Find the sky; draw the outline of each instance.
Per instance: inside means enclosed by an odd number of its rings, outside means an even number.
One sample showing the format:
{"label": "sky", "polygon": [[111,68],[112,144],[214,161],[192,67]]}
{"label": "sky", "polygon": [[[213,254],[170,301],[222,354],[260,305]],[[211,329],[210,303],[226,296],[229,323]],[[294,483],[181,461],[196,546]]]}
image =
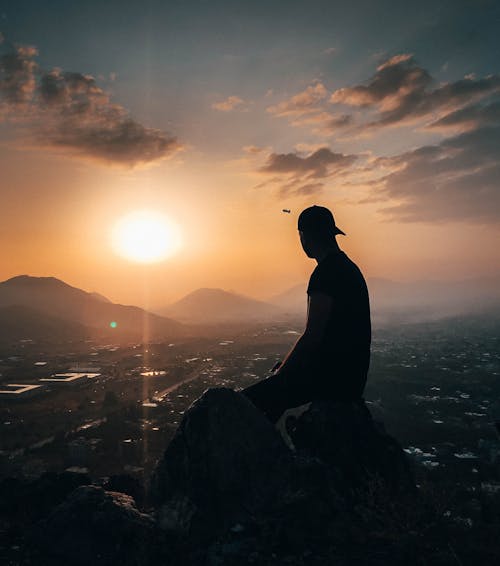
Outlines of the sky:
{"label": "sky", "polygon": [[[82,289],[99,292],[116,302],[160,307],[199,287],[217,287],[263,299],[306,281],[315,264],[300,249],[296,225],[298,213],[313,203],[329,207],[346,236],[338,236],[339,244],[367,276],[404,281],[427,279],[450,280],[500,276],[500,3],[492,0],[404,1],[271,0],[261,1],[91,1],[84,2],[0,0],[0,243],[4,258],[0,266],[0,281],[19,274],[54,276]],[[112,244],[113,229],[122,217],[141,210],[160,212],[176,227],[182,241],[176,253],[157,263],[143,264],[117,254]]]}

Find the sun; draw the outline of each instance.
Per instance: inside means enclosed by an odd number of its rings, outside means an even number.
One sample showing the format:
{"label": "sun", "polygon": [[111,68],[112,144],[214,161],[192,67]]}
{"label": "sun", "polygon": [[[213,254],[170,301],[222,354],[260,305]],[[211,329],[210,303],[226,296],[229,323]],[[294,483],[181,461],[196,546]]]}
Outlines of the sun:
{"label": "sun", "polygon": [[153,263],[162,261],[176,253],[181,245],[181,240],[179,230],[176,224],[164,214],[149,210],[140,210],[128,214],[117,221],[112,230],[112,246],[116,253],[129,260],[141,263]]}

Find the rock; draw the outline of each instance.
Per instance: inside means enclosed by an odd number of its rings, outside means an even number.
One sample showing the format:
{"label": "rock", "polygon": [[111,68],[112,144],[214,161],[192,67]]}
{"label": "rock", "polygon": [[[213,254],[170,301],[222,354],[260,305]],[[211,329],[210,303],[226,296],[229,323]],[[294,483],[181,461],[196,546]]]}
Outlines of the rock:
{"label": "rock", "polygon": [[369,411],[365,404],[316,401],[292,424],[286,423],[293,444],[298,451],[308,455],[317,457],[331,468],[340,472],[340,480],[339,489],[354,489],[364,486],[369,482],[381,482],[393,492],[404,492],[415,489],[415,482],[406,455],[396,440],[386,433],[382,425],[373,420]]}
{"label": "rock", "polygon": [[141,508],[144,504],[144,500],[145,496],[143,483],[136,478],[126,474],[120,474],[118,475],[111,475],[103,486],[106,491],[120,492],[128,495],[132,497],[137,505]]}
{"label": "rock", "polygon": [[88,485],[79,487],[43,521],[36,526],[33,535],[40,557],[48,563],[60,561],[68,565],[81,566],[109,566],[119,564],[126,566],[146,564],[151,537],[154,527],[154,521],[151,516],[139,512],[130,496],[120,493],[106,491],[100,487]]}
{"label": "rock", "polygon": [[228,388],[213,388],[207,390],[187,411],[155,472],[152,484],[154,501],[161,507],[159,517],[172,517],[179,512],[183,530],[197,525],[201,528],[227,528],[272,506],[288,487],[292,464],[292,454],[283,441],[279,433],[263,414],[243,395]]}
{"label": "rock", "polygon": [[22,478],[7,478],[0,482],[0,516],[9,518],[9,522],[14,529],[22,528],[23,524],[40,520],[45,517],[71,493],[79,486],[89,484],[90,480],[89,475],[65,471],[61,473],[47,472],[34,480],[28,481]]}

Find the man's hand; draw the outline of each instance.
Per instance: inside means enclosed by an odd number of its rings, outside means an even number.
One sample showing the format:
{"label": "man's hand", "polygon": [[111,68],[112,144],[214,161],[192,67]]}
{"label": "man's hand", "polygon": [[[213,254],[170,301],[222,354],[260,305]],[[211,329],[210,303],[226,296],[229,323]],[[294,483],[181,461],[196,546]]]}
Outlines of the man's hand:
{"label": "man's hand", "polygon": [[271,374],[273,374],[278,370],[282,363],[282,360],[278,360],[275,365],[274,365],[270,371]]}

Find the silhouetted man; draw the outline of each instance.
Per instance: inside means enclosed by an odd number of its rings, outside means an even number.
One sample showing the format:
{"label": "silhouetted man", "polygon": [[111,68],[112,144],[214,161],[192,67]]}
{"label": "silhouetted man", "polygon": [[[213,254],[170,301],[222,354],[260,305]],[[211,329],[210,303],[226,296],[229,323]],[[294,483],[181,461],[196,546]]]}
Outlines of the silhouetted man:
{"label": "silhouetted man", "polygon": [[370,311],[367,287],[363,276],[359,269],[338,246],[336,236],[345,233],[336,226],[332,213],[325,207],[313,206],[304,210],[299,216],[298,227],[302,247],[307,256],[316,260],[318,264],[311,275],[307,289],[308,301],[307,325],[304,332],[282,362],[269,377],[241,391],[275,424],[286,409],[299,406],[314,400],[329,400],[345,402],[361,402],[369,367],[371,335]]}

